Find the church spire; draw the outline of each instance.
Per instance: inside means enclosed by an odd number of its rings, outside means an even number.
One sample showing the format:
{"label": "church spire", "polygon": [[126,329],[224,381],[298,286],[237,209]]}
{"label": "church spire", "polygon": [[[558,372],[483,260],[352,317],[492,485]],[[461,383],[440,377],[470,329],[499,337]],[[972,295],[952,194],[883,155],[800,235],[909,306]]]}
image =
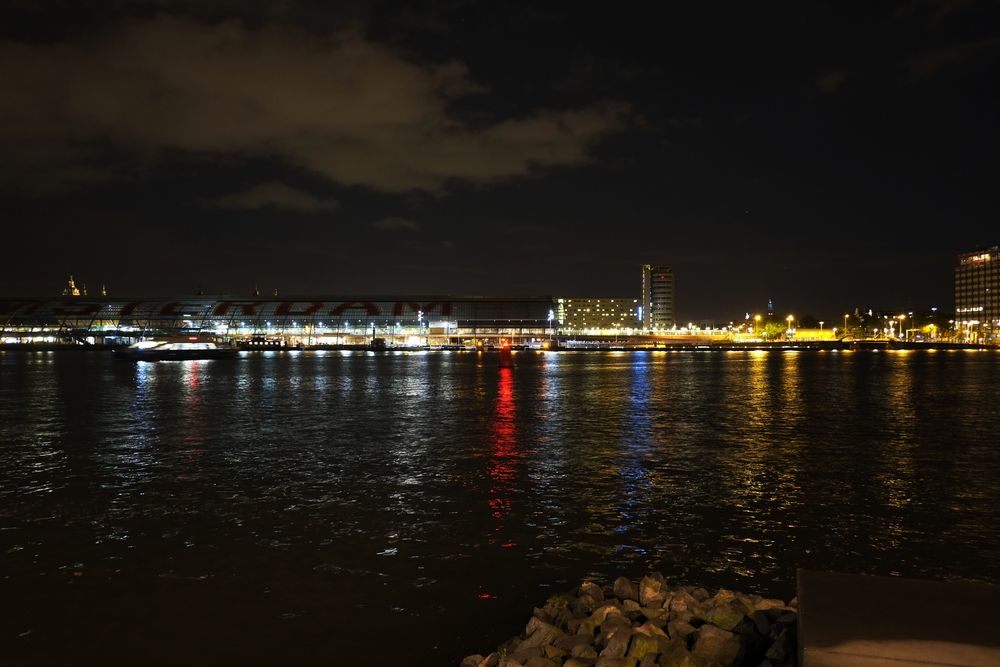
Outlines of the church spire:
{"label": "church spire", "polygon": [[77,288],[72,274],[70,274],[66,288],[62,291],[63,296],[72,296],[76,297],[81,295],[80,289]]}

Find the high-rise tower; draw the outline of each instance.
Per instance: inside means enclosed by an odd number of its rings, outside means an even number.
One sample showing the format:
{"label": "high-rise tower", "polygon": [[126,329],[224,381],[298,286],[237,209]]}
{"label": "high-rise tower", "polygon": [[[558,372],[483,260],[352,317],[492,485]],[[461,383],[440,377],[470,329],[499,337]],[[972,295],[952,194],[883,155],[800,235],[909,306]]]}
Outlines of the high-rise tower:
{"label": "high-rise tower", "polygon": [[982,342],[994,342],[1000,335],[1000,245],[958,255],[955,267],[955,322],[963,338]]}
{"label": "high-rise tower", "polygon": [[642,320],[644,329],[665,329],[673,327],[676,323],[675,306],[675,277],[671,267],[663,265],[651,265],[647,264],[642,266]]}

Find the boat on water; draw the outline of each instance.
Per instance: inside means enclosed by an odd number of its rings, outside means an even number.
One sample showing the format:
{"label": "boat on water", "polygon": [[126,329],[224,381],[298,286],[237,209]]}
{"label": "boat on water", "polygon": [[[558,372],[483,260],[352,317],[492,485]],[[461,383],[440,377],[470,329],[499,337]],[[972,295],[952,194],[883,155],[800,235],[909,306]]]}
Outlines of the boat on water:
{"label": "boat on water", "polygon": [[116,357],[127,360],[138,361],[161,361],[223,359],[236,358],[240,351],[234,346],[194,336],[179,338],[141,341],[128,347],[115,350]]}

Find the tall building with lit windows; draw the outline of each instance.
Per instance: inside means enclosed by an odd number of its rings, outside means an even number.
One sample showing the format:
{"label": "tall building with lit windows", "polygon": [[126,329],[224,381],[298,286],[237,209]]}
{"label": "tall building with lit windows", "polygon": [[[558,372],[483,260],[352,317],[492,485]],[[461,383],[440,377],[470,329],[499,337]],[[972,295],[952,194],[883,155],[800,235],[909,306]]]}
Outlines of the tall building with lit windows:
{"label": "tall building with lit windows", "polygon": [[647,264],[642,266],[642,320],[644,330],[672,328],[676,324],[675,301],[675,280],[672,268],[664,265],[651,265]]}
{"label": "tall building with lit windows", "polygon": [[959,335],[971,341],[984,342],[997,342],[1000,338],[1000,245],[958,255],[955,267],[955,324]]}

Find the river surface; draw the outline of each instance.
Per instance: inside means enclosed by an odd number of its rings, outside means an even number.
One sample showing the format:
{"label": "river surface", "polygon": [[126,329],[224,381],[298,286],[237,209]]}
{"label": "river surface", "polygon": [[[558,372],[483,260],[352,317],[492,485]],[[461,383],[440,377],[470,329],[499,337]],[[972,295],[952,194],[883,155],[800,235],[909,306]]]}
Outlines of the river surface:
{"label": "river surface", "polygon": [[657,568],[673,582],[729,587],[790,599],[796,567],[1000,583],[1000,352],[769,352],[519,353],[514,371],[497,369],[497,356],[462,353],[249,353],[230,361],[127,363],[100,353],[0,352],[0,661],[9,664],[203,664],[454,665],[467,653],[486,652],[523,627],[534,605],[588,577],[637,576]]}

